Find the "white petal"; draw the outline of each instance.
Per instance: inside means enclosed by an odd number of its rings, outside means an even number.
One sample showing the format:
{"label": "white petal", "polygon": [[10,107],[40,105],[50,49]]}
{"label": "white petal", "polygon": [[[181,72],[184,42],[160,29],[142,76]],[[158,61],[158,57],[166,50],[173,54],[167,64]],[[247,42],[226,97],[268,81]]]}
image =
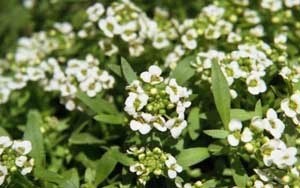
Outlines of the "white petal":
{"label": "white petal", "polygon": [[237,146],[239,143],[239,139],[238,139],[233,135],[231,134],[227,136],[228,143],[232,146]]}
{"label": "white petal", "polygon": [[169,178],[173,179],[176,178],[177,174],[178,173],[174,170],[169,169],[168,172],[168,174]]}
{"label": "white petal", "polygon": [[232,131],[241,130],[242,128],[242,122],[241,121],[236,119],[232,119],[229,123],[229,130]]}
{"label": "white petal", "polygon": [[246,143],[251,141],[253,138],[253,134],[250,130],[250,129],[246,127],[243,131],[241,136],[241,140]]}
{"label": "white petal", "polygon": [[149,72],[153,75],[157,75],[157,76],[161,75],[162,71],[161,70],[158,66],[154,65],[153,65],[149,67]]}
{"label": "white petal", "polygon": [[141,125],[139,129],[139,132],[144,135],[150,132],[151,130],[151,126],[147,124],[146,125],[145,123]]}
{"label": "white petal", "polygon": [[131,120],[130,123],[130,128],[134,131],[140,130],[139,129],[141,125],[142,127],[141,123],[135,120]]}

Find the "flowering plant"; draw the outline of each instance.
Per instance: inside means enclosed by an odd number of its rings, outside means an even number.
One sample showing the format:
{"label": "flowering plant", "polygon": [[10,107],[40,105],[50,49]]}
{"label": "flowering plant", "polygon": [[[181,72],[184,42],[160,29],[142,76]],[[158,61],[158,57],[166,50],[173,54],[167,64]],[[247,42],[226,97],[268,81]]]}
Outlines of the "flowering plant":
{"label": "flowering plant", "polygon": [[[59,1],[14,0],[0,3],[0,21],[0,36],[5,39],[0,48],[0,186],[32,188],[39,187],[53,188],[58,187],[83,188],[106,187],[158,187],[199,188],[232,187],[245,188],[300,187],[300,49],[298,44],[300,40],[300,0],[250,0],[178,1],[143,2],[139,0],[97,1]],[[7,17],[14,14],[20,17],[21,22],[9,21]]]}

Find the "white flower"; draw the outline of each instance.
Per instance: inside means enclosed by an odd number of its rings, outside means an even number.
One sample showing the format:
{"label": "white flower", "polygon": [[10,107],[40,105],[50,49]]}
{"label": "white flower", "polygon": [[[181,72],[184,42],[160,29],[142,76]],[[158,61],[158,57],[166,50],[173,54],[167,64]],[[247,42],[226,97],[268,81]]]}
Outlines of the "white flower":
{"label": "white flower", "polygon": [[140,56],[144,51],[145,50],[143,44],[144,41],[139,39],[135,40],[134,40],[130,42],[129,47],[129,52],[131,56],[136,57]]}
{"label": "white flower", "polygon": [[170,129],[171,134],[173,138],[178,138],[184,129],[185,127],[186,129],[187,123],[185,120],[173,119],[171,119],[166,122],[166,126],[169,130]]}
{"label": "white flower", "polygon": [[167,128],[165,124],[166,123],[164,118],[161,116],[157,117],[154,121],[153,119],[153,126],[158,130],[162,132],[164,132],[168,129]]}
{"label": "white flower", "polygon": [[127,25],[122,25],[122,31],[121,36],[122,40],[126,41],[127,42],[135,40],[137,37],[137,33],[135,31],[137,28],[137,22],[135,21],[131,21],[128,23],[125,24]]}
{"label": "white flower", "polygon": [[169,178],[173,179],[176,178],[178,172],[179,173],[183,171],[181,170],[183,170],[181,166],[177,164],[176,160],[173,156],[169,154],[167,157],[167,161],[166,159],[165,163],[168,168],[168,174]]}
{"label": "white flower", "polygon": [[260,21],[260,17],[259,17],[257,12],[253,10],[248,9],[244,11],[244,15],[245,19],[248,23],[254,24],[258,24]]}
{"label": "white flower", "polygon": [[144,165],[140,163],[136,163],[132,165],[131,165],[129,169],[130,171],[136,173],[138,176],[144,173],[145,171],[146,170]]}
{"label": "white flower", "polygon": [[297,161],[296,155],[297,153],[297,149],[294,147],[288,147],[290,148],[279,149],[272,151],[271,156],[272,160],[273,158],[273,163],[275,163],[276,164],[278,168],[283,168],[287,166],[293,166]]}
{"label": "white flower", "polygon": [[71,24],[67,22],[59,23],[58,22],[54,24],[54,28],[58,30],[59,31],[64,34],[68,34],[72,32],[73,28]]}
{"label": "white flower", "polygon": [[227,41],[229,43],[236,43],[241,41],[242,39],[241,35],[237,33],[231,32],[228,34]]}
{"label": "white flower", "polygon": [[229,123],[229,129],[231,132],[238,131],[242,129],[242,122],[241,121],[236,119],[232,119]]}
{"label": "white flower", "polygon": [[9,97],[9,96],[11,92],[8,88],[0,88],[0,104],[6,103],[8,101]]}
{"label": "white flower", "polygon": [[[236,119],[232,119],[229,123],[229,129],[232,133],[227,136],[227,140],[230,145],[233,146],[237,146],[239,143],[240,137],[239,133],[242,128],[242,122]],[[245,139],[246,141],[248,136],[249,135],[246,135],[248,133],[245,133]]]}
{"label": "white flower", "polygon": [[80,86],[79,84],[81,90],[85,92],[86,92],[86,94],[90,97],[95,97],[97,94],[98,93],[102,90],[102,86],[101,83],[96,80],[95,79],[94,77],[90,77],[84,81],[80,83]]}
{"label": "white flower", "polygon": [[102,4],[100,3],[95,3],[95,4],[89,7],[88,8],[86,12],[88,15],[88,19],[93,22],[94,22],[98,21],[101,16],[102,16],[105,11],[105,10]]}
{"label": "white flower", "polygon": [[74,95],[77,91],[77,87],[69,82],[66,82],[60,86],[60,88],[61,96],[65,97]]}
{"label": "white flower", "polygon": [[103,31],[106,36],[110,38],[114,37],[114,35],[118,35],[118,34],[122,33],[122,31],[121,27],[117,21],[115,17],[109,16],[104,19],[99,20],[98,24],[99,28]]}
{"label": "white flower", "polygon": [[296,6],[300,6],[300,0],[284,0],[285,5],[290,8]]}
{"label": "white flower", "polygon": [[4,183],[5,179],[5,178],[8,174],[8,172],[7,167],[0,164],[0,185],[2,185]]}
{"label": "white flower", "polygon": [[257,94],[262,93],[266,91],[267,89],[265,82],[260,77],[257,73],[253,73],[246,79],[246,83],[248,87],[248,91],[252,94],[255,95],[259,95]]}
{"label": "white flower", "polygon": [[254,129],[259,132],[264,130],[265,127],[263,119],[262,119],[259,117],[253,117],[251,121],[251,122],[250,126],[254,128],[252,129]]}
{"label": "white flower", "polygon": [[273,151],[278,150],[285,150],[286,148],[286,146],[284,142],[280,140],[276,139],[271,139],[261,147],[261,152],[263,156],[263,161],[266,166],[271,166],[272,162],[273,164],[273,159],[274,155],[272,156]]}
{"label": "white flower", "polygon": [[103,39],[105,40],[100,40],[98,43],[98,44],[102,50],[103,50],[105,55],[107,56],[111,56],[117,53],[119,50],[117,46],[113,44],[111,40],[107,40]]}
{"label": "white flower", "polygon": [[[178,103],[178,101],[182,98],[188,98],[191,93],[191,91],[184,87],[179,86],[176,81],[176,79],[173,79],[173,78],[169,80],[168,85],[166,88],[166,93],[169,94],[169,98],[172,103]],[[188,107],[190,105],[184,104],[185,105]]]}
{"label": "white flower", "polygon": [[197,40],[196,42],[197,35],[198,35],[196,30],[194,29],[189,29],[181,38],[181,40],[186,48],[190,49],[191,50],[195,49],[197,46]]}
{"label": "white flower", "polygon": [[75,100],[70,100],[72,99],[68,100],[67,100],[65,104],[66,109],[70,111],[71,111],[75,110],[76,106],[75,102],[73,101]]}
{"label": "white flower", "polygon": [[250,29],[249,33],[250,31],[250,35],[251,34],[257,37],[261,37],[265,35],[264,31],[264,27],[262,25],[258,25]]}
{"label": "white flower", "polygon": [[261,3],[261,7],[267,9],[268,9],[273,12],[280,10],[282,7],[282,1],[280,0],[262,0]]}
{"label": "white flower", "polygon": [[300,93],[298,92],[296,92],[289,98],[284,99],[281,103],[281,108],[288,117],[293,118],[298,114],[300,114]]}
{"label": "white flower", "polygon": [[1,136],[0,139],[0,155],[3,153],[4,149],[12,145],[12,142],[8,136]]}
{"label": "white flower", "polygon": [[24,166],[21,171],[21,174],[24,175],[25,175],[31,172],[33,168],[34,164],[34,160],[32,157],[30,160],[25,162]]}
{"label": "white flower", "polygon": [[21,167],[23,167],[26,161],[27,161],[27,157],[25,156],[20,156],[16,158],[15,162],[16,166]]}
{"label": "white flower", "polygon": [[215,5],[211,4],[212,5],[209,5],[203,8],[202,11],[204,15],[208,17],[213,21],[217,20],[221,18],[225,12],[225,9],[221,7],[219,7]]}
{"label": "white flower", "polygon": [[22,141],[15,140],[13,143],[12,148],[14,150],[21,155],[25,155],[29,153],[32,149],[32,145],[31,142],[26,140]]}
{"label": "white flower", "polygon": [[160,76],[162,72],[160,68],[158,66],[154,65],[153,65],[149,67],[148,71],[142,72],[140,75],[140,77],[144,82],[153,84],[157,84],[163,81],[163,78]]}
{"label": "white flower", "polygon": [[125,106],[124,110],[130,115],[136,116],[136,111],[138,111],[142,109],[147,103],[149,96],[143,93],[138,94],[136,93],[130,92],[128,97],[127,98],[125,102]]}
{"label": "white flower", "polygon": [[154,37],[152,45],[157,49],[162,49],[167,47],[167,45],[168,47],[170,43],[167,37],[166,33],[162,32],[159,33],[154,36]]}
{"label": "white flower", "polygon": [[254,169],[255,173],[258,175],[261,180],[266,181],[264,182],[270,181],[271,178],[263,171],[259,169]]}
{"label": "white flower", "polygon": [[253,134],[251,130],[247,127],[245,128],[244,129],[241,135],[241,141],[246,142],[244,143],[250,142],[253,138]]}
{"label": "white flower", "polygon": [[264,120],[265,131],[266,130],[275,138],[280,138],[284,130],[285,126],[281,120],[279,118],[278,120],[277,114],[274,110],[274,109],[270,108],[267,112],[266,118]]}
{"label": "white flower", "polygon": [[133,120],[131,120],[130,123],[130,128],[134,131],[138,131],[142,134],[144,135],[150,132],[152,128],[148,123],[144,123],[139,121]]}

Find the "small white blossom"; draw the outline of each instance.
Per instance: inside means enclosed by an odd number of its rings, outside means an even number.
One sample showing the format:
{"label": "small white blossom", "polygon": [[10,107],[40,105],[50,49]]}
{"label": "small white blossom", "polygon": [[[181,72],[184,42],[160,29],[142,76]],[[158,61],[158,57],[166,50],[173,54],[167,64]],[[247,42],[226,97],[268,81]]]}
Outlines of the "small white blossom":
{"label": "small white blossom", "polygon": [[168,157],[166,161],[165,162],[165,163],[168,168],[168,174],[169,178],[173,179],[176,178],[177,174],[178,173],[179,173],[183,170],[181,166],[177,164],[176,159],[171,155],[166,156]]}
{"label": "small white blossom", "polygon": [[259,95],[257,94],[262,93],[266,91],[267,89],[265,82],[261,78],[257,73],[253,73],[247,78],[246,82],[248,87],[248,91],[252,94],[255,95]]}
{"label": "small white blossom", "polygon": [[0,164],[0,185],[2,185],[4,183],[5,179],[8,174],[8,172],[7,167]]}
{"label": "small white blossom", "polygon": [[285,126],[281,120],[279,118],[278,120],[277,113],[272,108],[267,111],[266,119],[265,117],[264,122],[264,126],[265,130],[266,130],[275,138],[280,138],[284,130]]}
{"label": "small white blossom", "polygon": [[149,67],[148,71],[142,72],[140,76],[143,81],[147,83],[156,84],[157,84],[163,81],[163,78],[160,76],[162,72],[160,68],[158,66],[154,65],[153,65]]}
{"label": "small white blossom", "polygon": [[30,141],[25,140],[23,141],[19,141],[17,140],[13,142],[12,149],[19,153],[21,155],[25,155],[29,153],[32,149],[32,145]]}
{"label": "small white blossom", "polygon": [[101,16],[102,16],[105,11],[105,10],[102,4],[100,3],[95,3],[95,4],[89,7],[88,8],[86,12],[88,15],[89,20],[93,22],[94,22],[98,21]]}

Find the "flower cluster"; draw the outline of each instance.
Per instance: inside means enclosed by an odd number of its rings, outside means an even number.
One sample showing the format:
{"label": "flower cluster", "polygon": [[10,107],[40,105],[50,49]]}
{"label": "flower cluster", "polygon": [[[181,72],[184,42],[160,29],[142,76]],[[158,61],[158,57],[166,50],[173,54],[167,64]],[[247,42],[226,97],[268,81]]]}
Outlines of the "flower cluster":
{"label": "flower cluster", "polygon": [[33,168],[34,164],[34,159],[27,156],[30,152],[32,150],[32,146],[30,141],[24,140],[16,140],[12,141],[9,137],[5,136],[1,136],[0,139],[0,185],[2,185],[5,181],[7,177],[10,173],[14,173],[18,171],[23,175],[25,175],[31,172]]}
{"label": "flower cluster", "polygon": [[[48,33],[42,32],[36,33],[30,38],[21,38],[14,56],[9,53],[7,60],[2,60],[0,66],[0,72],[4,74],[0,76],[0,103],[4,103],[8,101],[10,93],[15,90],[23,89],[29,81],[38,82],[45,91],[59,91],[61,96],[61,100],[65,105],[68,110],[74,110],[76,106],[76,101],[74,100],[76,92],[81,91],[85,93],[90,97],[94,97],[103,90],[112,88],[115,82],[113,77],[106,71],[99,68],[100,64],[98,59],[97,59],[91,54],[86,55],[85,60],[71,58],[68,60],[62,56],[56,57],[52,54],[59,50],[68,50],[74,42],[74,34],[72,27],[69,23],[54,23],[54,30]],[[14,63],[14,66],[6,67],[5,64],[9,62]],[[76,108],[80,109],[80,105]]]}
{"label": "flower cluster", "polygon": [[58,61],[54,58],[50,58],[45,61],[41,62],[41,69],[50,77],[41,81],[46,91],[59,91],[66,106],[67,110],[74,110],[76,106],[74,99],[76,94],[78,90],[84,92],[90,97],[94,97],[100,92],[104,89],[112,88],[115,81],[113,77],[106,71],[99,68],[99,61],[93,56],[90,54],[86,56],[85,60],[75,59],[71,59],[67,61],[67,66],[63,70],[59,65]]}
{"label": "flower cluster", "polygon": [[[133,81],[127,88],[129,91],[129,95],[126,100],[124,110],[133,118],[130,122],[130,128],[135,131],[138,131],[142,134],[146,134],[150,132],[152,128],[154,128],[161,132],[169,130],[173,138],[178,138],[183,130],[187,125],[185,118],[185,110],[192,104],[188,99],[191,93],[191,91],[184,87],[178,85],[175,79],[172,78],[168,79],[161,77],[162,70],[157,66],[151,65],[148,70],[140,74],[140,80]],[[172,112],[176,111],[176,113]]]}
{"label": "flower cluster", "polygon": [[[161,9],[156,9],[155,16],[158,19],[150,19],[142,10],[129,1],[125,0],[121,2],[115,2],[105,9],[101,3],[97,3],[87,8],[88,20],[85,24],[86,28],[79,31],[78,35],[83,38],[95,35],[98,27],[101,31],[103,36],[100,39],[98,44],[107,56],[111,56],[115,54],[119,51],[119,47],[114,43],[114,39],[119,38],[128,45],[128,51],[131,56],[136,57],[141,55],[145,49],[144,44],[148,40],[152,41],[152,46],[156,49],[162,49],[169,46],[171,40],[177,37],[176,29],[173,28],[174,24],[168,20],[168,12]],[[93,29],[93,33],[88,31]]]}
{"label": "flower cluster", "polygon": [[[217,61],[220,65],[223,73],[227,80],[229,86],[233,86],[231,87],[234,88],[234,84],[236,80],[243,81],[246,85],[248,92],[253,95],[257,95],[261,93],[264,93],[267,89],[266,83],[263,79],[266,73],[266,69],[272,65],[272,61],[268,58],[267,53],[270,47],[267,46],[267,44],[262,44],[261,46],[262,50],[255,46],[256,45],[249,44],[238,45],[238,49],[226,54],[222,51],[210,50],[207,52],[199,52],[196,59],[192,64],[201,75],[201,80],[207,81],[211,82],[211,77],[210,72],[213,61]],[[233,98],[237,97],[236,91],[232,88],[231,93]]]}
{"label": "flower cluster", "polygon": [[144,185],[145,185],[147,181],[151,178],[152,175],[158,176],[163,175],[167,176],[171,179],[177,178],[176,177],[178,172],[179,174],[182,170],[181,166],[177,164],[176,160],[171,154],[163,152],[160,148],[156,147],[151,150],[152,149],[141,147],[142,148],[132,147],[127,151],[129,153],[128,154],[132,155],[138,159],[138,162],[130,166],[130,171],[134,173],[138,176],[138,182]]}
{"label": "flower cluster", "polygon": [[[279,119],[277,114],[274,109],[270,108],[267,112],[265,118],[256,117],[252,118],[249,127],[243,127],[242,122],[236,119],[232,119],[229,124],[230,133],[227,137],[228,142],[231,146],[235,147],[240,146],[240,141],[244,142],[243,149],[247,152],[251,154],[250,156],[255,158],[258,157],[262,160],[265,167],[269,167],[273,166],[280,170],[290,171],[295,168],[297,161],[297,147],[288,147],[284,141],[284,138],[282,138],[285,128],[284,123]],[[269,182],[276,177],[277,177],[276,172],[273,172],[266,168],[265,171],[269,174],[265,176],[270,178],[267,178],[255,181],[253,185],[256,187],[260,187],[261,184],[265,182]],[[295,181],[299,177],[299,173],[294,179]]]}

